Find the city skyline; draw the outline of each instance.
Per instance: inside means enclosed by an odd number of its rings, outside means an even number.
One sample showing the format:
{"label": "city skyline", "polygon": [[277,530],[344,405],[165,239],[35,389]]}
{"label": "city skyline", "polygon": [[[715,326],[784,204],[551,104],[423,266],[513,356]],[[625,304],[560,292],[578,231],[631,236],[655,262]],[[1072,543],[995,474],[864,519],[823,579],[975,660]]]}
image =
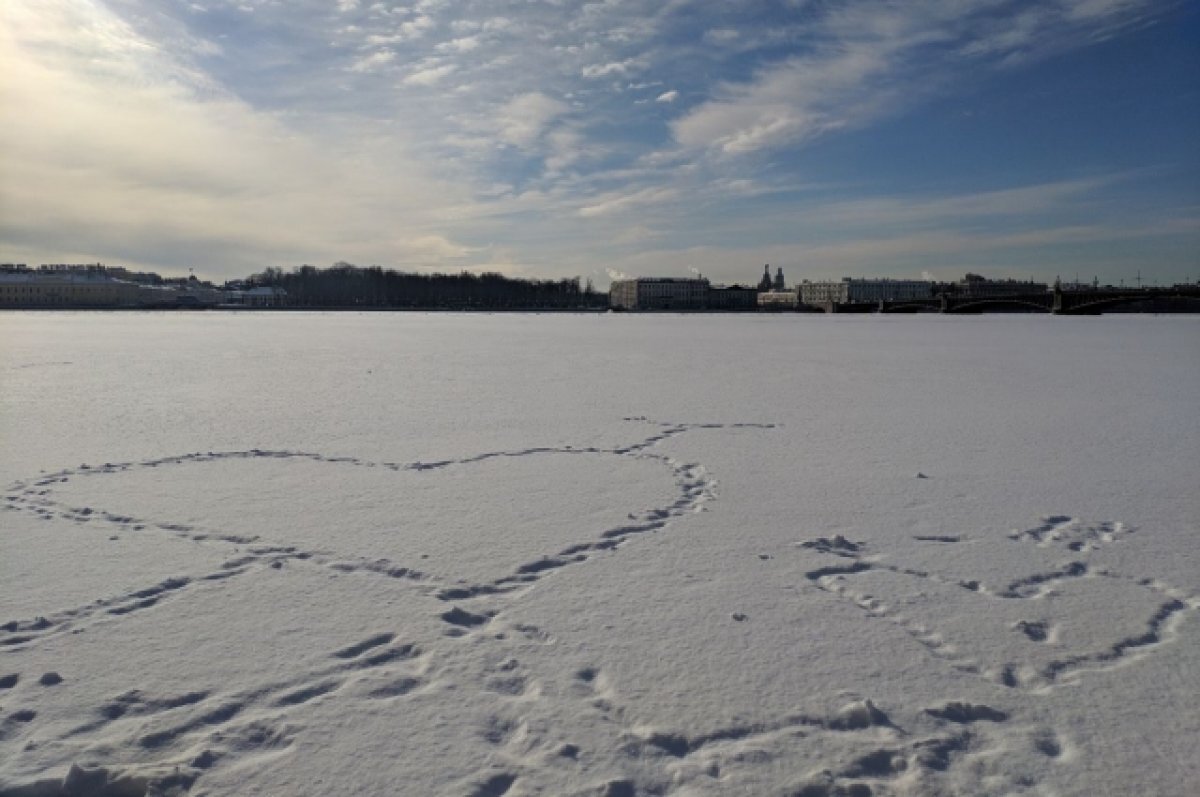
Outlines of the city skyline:
{"label": "city skyline", "polygon": [[612,274],[687,276],[695,269],[716,282],[752,282],[764,262],[784,269],[790,282],[843,276],[959,278],[968,270],[996,277],[1122,281],[1195,282],[1200,271],[1200,50],[1200,10],[1182,3],[1135,0],[1057,0],[1053,2],[760,2],[724,9],[673,1],[647,13],[639,2],[492,2],[326,3],[15,0],[0,10],[0,98],[13,111],[0,133],[0,260],[35,263],[97,261],[224,281],[272,267],[345,261],[412,271],[494,271],[520,277],[584,277],[603,288]]}

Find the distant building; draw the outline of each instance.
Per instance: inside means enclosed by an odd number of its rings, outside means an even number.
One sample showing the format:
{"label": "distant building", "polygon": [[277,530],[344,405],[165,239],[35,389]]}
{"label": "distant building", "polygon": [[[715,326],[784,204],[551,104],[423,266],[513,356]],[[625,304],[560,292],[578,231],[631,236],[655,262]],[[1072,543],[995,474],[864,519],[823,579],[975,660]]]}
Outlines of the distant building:
{"label": "distant building", "polygon": [[637,278],[613,281],[610,290],[610,308],[627,310],[698,310],[704,308],[708,289],[708,280],[687,278]]}
{"label": "distant building", "polygon": [[43,264],[39,266],[38,272],[44,274],[107,274],[108,268],[99,262],[94,264]]}
{"label": "distant building", "polygon": [[773,286],[773,282],[769,270],[769,264],[764,265],[764,272],[758,284],[758,291],[763,292],[771,290]]}
{"label": "distant building", "polygon": [[284,288],[273,286],[259,286],[248,289],[234,289],[225,291],[224,300],[225,304],[242,307],[275,307],[282,306],[285,302],[287,293]]}
{"label": "distant building", "polygon": [[848,277],[837,281],[802,282],[799,287],[799,299],[802,304],[820,306],[830,304],[855,304],[876,303],[882,300],[888,301],[933,298],[933,286],[931,282],[919,280],[871,279],[857,279]]}
{"label": "distant building", "polygon": [[1002,280],[996,280],[988,279],[978,274],[968,273],[963,279],[949,286],[949,292],[959,297],[966,298],[982,298],[1018,295],[1038,294],[1047,292],[1050,288],[1046,283],[1008,279]]}
{"label": "distant building", "polygon": [[121,267],[108,267],[96,264],[43,264],[35,270],[21,264],[0,264],[0,307],[18,308],[133,308],[182,307],[207,307],[219,304],[220,293],[209,285],[192,278],[177,280],[176,284],[166,285],[156,273],[132,273]]}
{"label": "distant building", "polygon": [[132,283],[115,279],[105,273],[102,265],[76,265],[56,264],[51,266],[43,266],[36,271],[17,265],[0,269],[0,307],[109,307],[138,306],[138,287]]}
{"label": "distant building", "polygon": [[759,309],[772,311],[795,310],[799,308],[799,297],[796,289],[790,290],[773,290],[761,292],[757,295]]}
{"label": "distant building", "polygon": [[715,311],[752,311],[757,309],[759,292],[756,288],[738,285],[728,286],[714,286],[710,285],[707,290],[706,297],[706,308]]}
{"label": "distant building", "polygon": [[218,306],[224,298],[221,290],[208,286],[197,284],[185,284],[181,285],[169,284],[160,285],[146,284],[138,284],[138,304],[147,308],[201,308]]}
{"label": "distant building", "polygon": [[774,278],[770,277],[769,264],[764,265],[764,273],[758,284],[758,292],[775,291],[782,291],[786,289],[786,285],[784,276],[782,272],[782,268],[778,268]]}
{"label": "distant building", "polygon": [[132,272],[123,267],[117,266],[106,267],[106,273],[110,276],[118,279],[145,284],[162,284],[164,280],[161,276],[153,272]]}

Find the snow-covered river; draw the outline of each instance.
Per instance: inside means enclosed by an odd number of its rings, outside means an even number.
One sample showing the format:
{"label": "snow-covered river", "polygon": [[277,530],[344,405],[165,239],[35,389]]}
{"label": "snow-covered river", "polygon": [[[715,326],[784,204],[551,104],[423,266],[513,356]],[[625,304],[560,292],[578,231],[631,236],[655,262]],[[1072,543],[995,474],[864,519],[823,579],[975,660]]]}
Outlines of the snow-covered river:
{"label": "snow-covered river", "polygon": [[1200,317],[689,316],[225,313],[8,313],[0,322],[0,795],[769,795],[1190,795],[1200,779]]}

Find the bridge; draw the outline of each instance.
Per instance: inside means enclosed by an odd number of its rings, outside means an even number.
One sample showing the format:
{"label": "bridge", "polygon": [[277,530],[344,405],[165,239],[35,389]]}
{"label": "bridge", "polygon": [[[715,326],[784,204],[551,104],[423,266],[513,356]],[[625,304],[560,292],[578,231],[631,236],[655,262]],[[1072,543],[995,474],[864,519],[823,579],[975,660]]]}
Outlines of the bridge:
{"label": "bridge", "polygon": [[929,298],[880,301],[877,305],[870,304],[826,306],[826,312],[865,312],[898,313],[933,312],[952,314],[966,314],[992,312],[1037,312],[1061,315],[1097,315],[1109,310],[1118,310],[1123,307],[1136,313],[1139,305],[1147,308],[1142,312],[1200,312],[1200,285],[1177,285],[1163,288],[1106,288],[1065,290],[1057,286],[1050,292],[993,296],[959,296],[944,294]]}

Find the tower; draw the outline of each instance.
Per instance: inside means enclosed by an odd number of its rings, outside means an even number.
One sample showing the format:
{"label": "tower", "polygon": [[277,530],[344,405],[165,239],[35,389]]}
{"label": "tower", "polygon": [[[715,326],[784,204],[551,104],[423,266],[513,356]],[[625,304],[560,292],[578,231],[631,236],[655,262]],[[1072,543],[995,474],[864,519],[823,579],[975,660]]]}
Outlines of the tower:
{"label": "tower", "polygon": [[764,292],[772,289],[772,282],[769,271],[769,264],[764,265],[764,273],[758,285],[758,292]]}
{"label": "tower", "polygon": [[786,286],[784,276],[782,272],[782,268],[781,267],[777,269],[777,273],[774,279],[773,289],[777,291],[782,291],[786,289]]}

